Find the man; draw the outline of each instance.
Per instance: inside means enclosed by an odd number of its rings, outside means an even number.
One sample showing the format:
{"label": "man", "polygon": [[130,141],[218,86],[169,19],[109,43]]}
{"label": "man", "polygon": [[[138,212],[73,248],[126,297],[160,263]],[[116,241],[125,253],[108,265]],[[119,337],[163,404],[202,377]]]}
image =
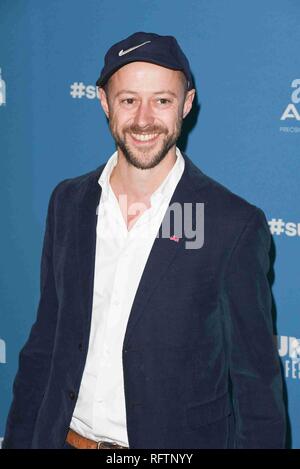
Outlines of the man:
{"label": "man", "polygon": [[118,149],[106,163],[88,174],[61,182],[52,193],[49,204],[41,267],[41,295],[36,322],[20,355],[19,369],[14,384],[14,398],[8,419],[3,447],[9,448],[281,448],[284,444],[285,425],[280,368],[272,336],[271,297],[267,280],[270,233],[263,212],[204,174],[176,146],[183,120],[191,109],[195,93],[188,61],[174,37],[139,32],[110,47],[105,58],[105,63],[97,83],[101,103]]}

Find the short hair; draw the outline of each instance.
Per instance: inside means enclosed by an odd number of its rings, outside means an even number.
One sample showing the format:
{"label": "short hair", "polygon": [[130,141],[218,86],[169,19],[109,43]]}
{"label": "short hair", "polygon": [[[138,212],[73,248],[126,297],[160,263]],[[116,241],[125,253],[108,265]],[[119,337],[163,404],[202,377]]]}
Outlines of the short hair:
{"label": "short hair", "polygon": [[184,91],[184,95],[185,97],[188,91],[188,81],[185,74],[182,71],[180,74],[180,77]]}
{"label": "short hair", "polygon": [[102,87],[104,90],[106,94],[107,95],[108,95],[109,81],[110,80],[106,81],[106,82]]}

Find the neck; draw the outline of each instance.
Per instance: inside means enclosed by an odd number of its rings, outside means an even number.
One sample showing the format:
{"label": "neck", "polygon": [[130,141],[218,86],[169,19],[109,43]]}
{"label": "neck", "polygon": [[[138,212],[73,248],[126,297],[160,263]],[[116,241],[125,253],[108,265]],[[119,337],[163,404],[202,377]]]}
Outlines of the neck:
{"label": "neck", "polygon": [[176,148],[174,145],[161,162],[156,166],[154,168],[142,170],[137,168],[130,164],[128,162],[120,149],[118,147],[118,163],[114,168],[110,177],[110,183],[116,194],[126,194],[131,200],[144,201],[149,200],[152,194],[160,185],[169,173],[176,161]]}

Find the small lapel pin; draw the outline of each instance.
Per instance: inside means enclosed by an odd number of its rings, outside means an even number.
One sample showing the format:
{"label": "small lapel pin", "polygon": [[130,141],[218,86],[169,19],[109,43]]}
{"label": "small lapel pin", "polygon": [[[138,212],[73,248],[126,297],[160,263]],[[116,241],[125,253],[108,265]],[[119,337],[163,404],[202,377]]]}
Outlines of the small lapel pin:
{"label": "small lapel pin", "polygon": [[175,235],[174,235],[169,238],[169,239],[173,241],[179,242],[179,237],[178,237]]}

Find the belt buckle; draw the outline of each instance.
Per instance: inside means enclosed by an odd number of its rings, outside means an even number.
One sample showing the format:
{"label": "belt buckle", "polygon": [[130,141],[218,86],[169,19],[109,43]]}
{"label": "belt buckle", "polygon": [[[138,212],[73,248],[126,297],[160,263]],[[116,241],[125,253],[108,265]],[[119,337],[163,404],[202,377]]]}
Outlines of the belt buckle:
{"label": "belt buckle", "polygon": [[116,443],[107,442],[103,441],[98,441],[97,444],[97,449],[110,449],[117,448],[119,445]]}

